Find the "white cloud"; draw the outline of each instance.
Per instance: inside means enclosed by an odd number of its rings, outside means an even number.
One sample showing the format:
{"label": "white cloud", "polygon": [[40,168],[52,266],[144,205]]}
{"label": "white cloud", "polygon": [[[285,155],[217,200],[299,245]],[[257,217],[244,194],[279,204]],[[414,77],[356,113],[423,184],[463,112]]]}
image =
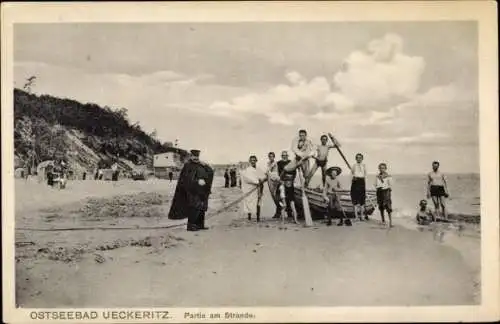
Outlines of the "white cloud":
{"label": "white cloud", "polygon": [[423,58],[406,55],[403,51],[403,39],[397,35],[389,34],[380,39],[376,39],[368,43],[365,51],[354,51],[347,58],[343,69],[334,75],[332,84],[324,76],[318,76],[309,80],[296,71],[289,71],[284,76],[288,83],[276,85],[262,92],[255,92],[244,95],[225,102],[216,101],[208,109],[215,114],[235,117],[239,115],[262,115],[268,118],[269,122],[276,124],[295,125],[305,118],[324,119],[343,118],[341,114],[350,114],[356,111],[367,112],[361,123],[389,122],[394,113],[394,105],[412,99],[417,95],[420,84],[420,79],[425,67],[425,62]]}
{"label": "white cloud", "polygon": [[242,96],[236,97],[229,101],[224,102],[218,101],[209,106],[209,110],[215,114],[224,114],[228,116],[249,115],[262,115],[268,118],[269,122],[276,124],[291,125],[297,124],[304,118],[308,118],[308,116],[327,116],[332,113],[342,113],[350,110],[351,106],[351,102],[340,94],[332,93],[330,85],[326,78],[322,77],[316,77],[310,80],[305,79],[302,75],[295,71],[291,71],[285,75],[290,84],[281,84],[271,88],[264,92],[260,93],[250,93]]}
{"label": "white cloud", "polygon": [[407,55],[403,52],[403,40],[398,35],[388,34],[382,38],[369,42],[367,51],[356,51],[350,54],[346,60],[342,70],[335,74],[334,83],[339,92],[354,102],[358,109],[371,109],[383,110],[397,102],[413,98],[419,89],[421,77],[425,67],[425,60],[421,57],[415,57]]}

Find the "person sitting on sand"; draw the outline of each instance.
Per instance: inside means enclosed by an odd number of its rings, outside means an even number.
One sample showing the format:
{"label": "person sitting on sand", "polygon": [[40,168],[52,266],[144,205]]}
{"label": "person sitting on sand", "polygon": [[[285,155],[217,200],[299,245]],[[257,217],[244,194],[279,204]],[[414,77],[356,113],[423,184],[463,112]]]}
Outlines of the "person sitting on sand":
{"label": "person sitting on sand", "polygon": [[321,144],[317,146],[316,151],[316,155],[312,157],[315,159],[315,163],[312,167],[310,172],[306,179],[306,187],[314,175],[318,168],[321,168],[322,174],[322,183],[324,187],[325,185],[326,173],[329,150],[333,148],[337,147],[336,143],[328,145],[328,138],[325,134],[320,137]]}
{"label": "person sitting on sand", "polygon": [[432,163],[432,170],[428,175],[428,188],[427,197],[432,199],[434,204],[435,210],[436,215],[439,215],[439,207],[441,207],[442,213],[442,217],[446,219],[448,218],[445,201],[445,198],[448,198],[449,196],[446,179],[444,175],[439,170],[440,164],[437,160]]}
{"label": "person sitting on sand", "polygon": [[[366,166],[363,162],[363,156],[361,153],[357,153],[355,157],[356,161],[351,168],[352,178],[351,191],[350,191],[352,203],[354,207],[354,211],[355,217],[362,221],[363,219],[363,214],[365,214],[366,188]],[[364,219],[368,221],[368,217],[369,216],[365,215]]]}
{"label": "person sitting on sand", "polygon": [[416,220],[418,225],[429,225],[430,223],[435,221],[433,213],[428,209],[426,200],[421,200],[419,204],[419,209],[416,216]]}
{"label": "person sitting on sand", "polygon": [[387,163],[380,163],[378,167],[379,169],[379,174],[376,176],[375,183],[377,202],[381,217],[382,224],[386,224],[385,223],[384,211],[387,211],[389,220],[389,227],[392,227],[392,219],[391,215],[392,211],[392,202],[391,198],[392,186],[392,178],[387,172]]}
{"label": "person sitting on sand", "polygon": [[324,200],[328,202],[327,213],[327,226],[332,226],[332,219],[337,213],[340,219],[340,220],[337,226],[347,225],[348,226],[352,226],[352,222],[348,219],[344,220],[342,209],[339,198],[337,192],[342,189],[341,185],[337,177],[342,171],[340,167],[335,166],[328,168],[325,172],[325,183],[323,193]]}

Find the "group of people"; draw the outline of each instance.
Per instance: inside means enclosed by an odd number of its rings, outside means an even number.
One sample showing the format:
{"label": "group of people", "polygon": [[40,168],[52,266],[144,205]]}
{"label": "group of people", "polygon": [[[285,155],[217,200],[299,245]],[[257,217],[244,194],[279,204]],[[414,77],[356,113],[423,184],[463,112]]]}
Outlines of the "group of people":
{"label": "group of people", "polygon": [[56,159],[53,164],[49,164],[45,169],[45,177],[48,186],[53,187],[57,185],[57,188],[64,189],[66,186],[68,175],[68,171],[66,163],[62,160]]}
{"label": "group of people", "polygon": [[230,169],[226,169],[224,173],[225,184],[225,188],[234,187],[238,186],[237,185],[237,169],[234,167]]}
{"label": "group of people", "polygon": [[[323,189],[321,194],[327,203],[327,225],[332,225],[332,218],[339,218],[338,226],[346,225],[351,227],[352,221],[346,217],[340,202],[339,194],[343,189],[338,177],[343,170],[337,166],[327,167],[329,150],[333,148],[338,148],[339,144],[331,134],[321,136],[319,145],[315,145],[308,139],[306,130],[300,130],[298,136],[292,142],[291,150],[295,156],[289,160],[288,151],[282,151],[281,160],[276,161],[275,152],[269,152],[266,171],[261,171],[257,166],[257,157],[253,155],[249,157],[249,166],[241,172],[242,186],[243,193],[248,195],[243,202],[243,210],[250,221],[254,214],[260,222],[263,185],[267,180],[270,192],[276,206],[276,210],[273,218],[280,218],[284,207],[289,218],[293,218],[296,211],[294,203],[295,197],[294,183],[298,175],[302,186],[307,187],[318,168],[321,168]],[[428,210],[426,200],[421,201],[416,222],[422,224],[437,220],[435,216],[440,214],[447,218],[445,200],[449,195],[445,177],[439,170],[439,162],[435,161],[432,165],[433,170],[428,174],[428,187],[427,198],[431,198],[435,207],[434,213]],[[349,166],[351,173],[351,181],[350,196],[354,211],[354,218],[363,221],[369,219],[366,210],[366,186],[367,170],[362,153],[357,153],[355,157],[356,162]],[[378,172],[373,185],[376,191],[376,198],[382,224],[386,224],[385,216],[387,215],[389,227],[392,227],[392,201],[393,177],[389,174],[387,163],[379,163]],[[332,143],[327,143],[330,137]]]}
{"label": "group of people", "polygon": [[[307,187],[319,167],[322,174],[322,196],[327,204],[327,225],[332,225],[332,218],[339,218],[338,226],[352,226],[351,220],[346,217],[341,205],[339,194],[343,190],[338,177],[343,171],[339,166],[327,167],[329,150],[333,148],[339,148],[339,144],[331,134],[321,136],[319,145],[315,145],[308,139],[306,130],[300,130],[298,136],[292,142],[293,158],[289,159],[288,150],[281,151],[281,160],[277,161],[275,152],[269,152],[265,172],[257,167],[258,158],[254,155],[249,156],[249,166],[240,172],[241,188],[243,192],[243,211],[250,221],[254,214],[257,221],[261,221],[261,208],[264,185],[266,181],[276,208],[273,218],[280,218],[285,210],[287,218],[296,218],[295,197],[295,184],[297,177],[303,187]],[[181,171],[169,214],[170,219],[188,218],[187,231],[195,231],[208,229],[204,222],[214,175],[213,168],[199,160],[200,150],[192,150],[190,158]],[[436,215],[440,214],[447,218],[445,200],[449,195],[445,176],[439,170],[439,162],[433,161],[432,171],[428,173],[427,190],[427,198],[431,198],[435,207],[434,213],[428,209],[426,199],[420,202],[417,217],[418,224],[427,224],[436,220]],[[366,188],[367,168],[363,162],[364,158],[360,152],[355,155],[356,162],[349,166],[351,177],[350,197],[354,208],[354,218],[363,221],[369,219],[366,210]],[[385,218],[387,212],[389,224],[392,228],[392,199],[393,179],[386,163],[380,163],[373,185],[376,191],[377,204],[382,223],[386,225]],[[225,187],[236,187],[236,171],[232,177],[230,170],[225,170]],[[327,142],[330,137],[331,143]]]}

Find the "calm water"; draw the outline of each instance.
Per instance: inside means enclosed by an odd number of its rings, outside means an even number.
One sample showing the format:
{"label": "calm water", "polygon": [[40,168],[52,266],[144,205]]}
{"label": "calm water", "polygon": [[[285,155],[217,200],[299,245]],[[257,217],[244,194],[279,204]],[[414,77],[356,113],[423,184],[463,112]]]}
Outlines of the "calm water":
{"label": "calm water", "polygon": [[[478,215],[480,209],[479,205],[480,201],[480,178],[479,174],[446,174],[450,196],[448,200],[448,204],[450,212],[466,214],[473,214]],[[392,175],[394,180],[392,197],[395,214],[406,215],[413,215],[418,207],[418,204],[421,199],[426,199],[427,183],[427,178],[424,173],[423,175]],[[339,176],[341,183],[345,189],[350,189],[350,180],[349,176]],[[367,181],[367,189],[373,189],[375,175],[369,175]],[[310,186],[314,187],[320,184],[320,171],[318,171]],[[428,205],[432,207],[430,200]]]}

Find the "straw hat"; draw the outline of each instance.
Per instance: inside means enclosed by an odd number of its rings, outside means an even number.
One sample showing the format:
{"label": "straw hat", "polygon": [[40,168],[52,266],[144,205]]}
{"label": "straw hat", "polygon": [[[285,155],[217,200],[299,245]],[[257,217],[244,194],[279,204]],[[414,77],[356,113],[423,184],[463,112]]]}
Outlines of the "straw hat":
{"label": "straw hat", "polygon": [[337,175],[340,175],[342,173],[342,169],[341,168],[337,166],[333,166],[333,167],[328,168],[325,172],[326,175],[330,175],[332,173],[330,172],[336,171]]}

